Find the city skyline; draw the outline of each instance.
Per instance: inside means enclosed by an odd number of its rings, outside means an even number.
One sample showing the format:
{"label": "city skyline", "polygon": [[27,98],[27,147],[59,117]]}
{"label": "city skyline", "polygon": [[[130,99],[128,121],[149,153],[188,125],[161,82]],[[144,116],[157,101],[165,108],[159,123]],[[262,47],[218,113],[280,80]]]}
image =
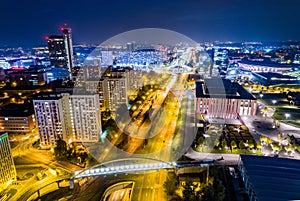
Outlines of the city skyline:
{"label": "city skyline", "polygon": [[32,0],[28,8],[29,2],[18,2],[17,6],[13,5],[13,1],[3,1],[3,8],[14,8],[13,11],[9,9],[4,9],[0,16],[2,26],[7,29],[0,34],[0,42],[1,46],[27,46],[42,45],[46,44],[45,36],[59,33],[59,29],[65,22],[74,29],[74,43],[89,43],[100,44],[111,37],[123,32],[134,29],[145,28],[158,28],[169,29],[185,35],[198,42],[215,41],[215,40],[226,41],[276,41],[297,40],[300,29],[297,25],[297,20],[300,16],[296,9],[300,7],[300,2],[292,0],[284,1],[278,0],[274,2],[268,0],[261,2],[257,0],[253,1],[243,1],[231,0],[225,3],[219,0],[211,2],[190,0],[187,2],[175,1],[155,2],[145,2],[133,0],[124,2],[118,0],[113,6],[110,2],[90,0],[84,3],[64,1],[55,1],[44,2]]}
{"label": "city skyline", "polygon": [[261,1],[219,0],[210,1],[198,0],[109,1],[99,0],[74,1],[60,0],[31,0],[24,2],[3,0],[0,21],[4,28],[0,35],[0,201],[35,200],[169,201],[217,200],[222,201],[250,200],[299,200],[300,178],[300,110],[300,51],[299,0],[265,0]]}

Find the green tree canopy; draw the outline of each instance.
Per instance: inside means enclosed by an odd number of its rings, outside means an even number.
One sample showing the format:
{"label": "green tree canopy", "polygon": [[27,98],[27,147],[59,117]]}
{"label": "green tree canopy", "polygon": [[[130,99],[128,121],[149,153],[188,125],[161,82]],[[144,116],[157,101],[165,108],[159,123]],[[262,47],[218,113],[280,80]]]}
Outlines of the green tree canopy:
{"label": "green tree canopy", "polygon": [[233,140],[232,140],[230,144],[232,149],[236,148],[237,146],[236,142]]}
{"label": "green tree canopy", "polygon": [[57,139],[56,145],[54,149],[54,153],[56,158],[64,158],[66,156],[67,152],[67,145],[65,141],[61,139],[59,139],[58,141]]}
{"label": "green tree canopy", "polygon": [[239,149],[245,149],[245,145],[243,141],[241,140],[239,143]]}

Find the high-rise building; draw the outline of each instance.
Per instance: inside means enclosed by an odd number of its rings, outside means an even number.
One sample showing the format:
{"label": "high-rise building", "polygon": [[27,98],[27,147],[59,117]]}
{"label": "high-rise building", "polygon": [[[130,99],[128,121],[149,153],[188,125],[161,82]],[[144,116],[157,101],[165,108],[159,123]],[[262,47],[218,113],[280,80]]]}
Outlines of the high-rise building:
{"label": "high-rise building", "polygon": [[57,94],[51,93],[38,94],[33,101],[39,132],[41,144],[41,147],[46,148],[54,147],[58,139],[64,140],[67,142],[97,142],[101,133],[101,119],[99,98],[99,94],[75,94],[71,95],[68,93],[59,93]]}
{"label": "high-rise building", "polygon": [[4,132],[0,133],[0,179],[0,192],[5,189],[14,181],[16,181],[16,177],[17,177],[16,171],[12,155],[10,144],[8,136],[8,133],[2,133]]}
{"label": "high-rise building", "polygon": [[66,51],[64,41],[64,37],[62,36],[58,36],[54,35],[52,36],[47,36],[46,39],[48,43],[49,54],[50,62],[52,66],[65,67],[67,66],[66,59]]}
{"label": "high-rise building", "polygon": [[[110,66],[104,70],[103,76],[97,78],[89,79],[85,79],[83,78],[86,91],[93,93],[97,93],[99,96],[100,105],[101,111],[109,110],[113,111],[117,110],[119,106],[124,105],[128,106],[128,96],[136,95],[137,90],[143,86],[142,79],[142,70],[134,70],[130,68],[114,68]],[[83,82],[77,81],[81,84]]]}
{"label": "high-rise building", "polygon": [[[226,70],[229,64],[228,54],[228,50],[226,49],[216,49],[214,52],[214,59],[213,57],[214,61],[215,69]],[[218,71],[214,73],[219,73],[219,71]]]}
{"label": "high-rise building", "polygon": [[85,142],[99,142],[99,137],[101,133],[101,118],[100,109],[99,96],[96,94],[93,95],[89,94],[81,94],[75,95],[75,94],[70,96],[71,114],[71,121],[73,124],[73,134],[72,141]]}
{"label": "high-rise building", "polygon": [[65,121],[64,108],[62,102],[62,94],[54,94],[42,93],[44,94],[39,94],[34,98],[33,102],[38,130],[40,137],[40,143],[42,148],[47,148],[55,146],[57,140],[62,139],[66,139],[67,134],[65,126]]}
{"label": "high-rise building", "polygon": [[74,63],[73,50],[72,39],[71,28],[62,27],[61,30],[63,34],[64,43],[65,47],[66,55],[67,66],[70,74],[70,78],[72,81],[72,68],[74,67]]}
{"label": "high-rise building", "polygon": [[102,50],[101,53],[101,67],[106,67],[112,65],[113,65],[113,51],[107,50]]}
{"label": "high-rise building", "polygon": [[46,39],[48,41],[48,45],[50,61],[52,66],[66,67],[68,70],[69,74],[69,78],[72,79],[72,69],[74,66],[74,61],[73,50],[72,39],[71,28],[62,27],[61,30],[63,35],[61,36],[57,36],[55,35],[51,36],[47,36]]}
{"label": "high-rise building", "polygon": [[127,85],[127,81],[126,77],[105,77],[102,81],[103,93],[104,97],[103,98],[103,109],[108,109],[112,111],[116,111],[121,105],[126,105],[126,107],[128,106],[128,102],[127,89],[128,91]]}
{"label": "high-rise building", "polygon": [[128,94],[129,96],[136,95],[137,90],[141,88],[142,88],[143,84],[142,80],[143,72],[144,71],[140,70],[126,69],[126,72],[125,77],[127,78]]}

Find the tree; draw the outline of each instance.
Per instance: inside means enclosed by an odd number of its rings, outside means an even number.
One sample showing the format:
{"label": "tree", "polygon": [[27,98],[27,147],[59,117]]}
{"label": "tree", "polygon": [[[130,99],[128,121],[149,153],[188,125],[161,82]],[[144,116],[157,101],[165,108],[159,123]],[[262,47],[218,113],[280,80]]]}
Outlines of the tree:
{"label": "tree", "polygon": [[237,147],[237,145],[235,141],[233,139],[230,144],[231,145],[231,149],[233,149]]}
{"label": "tree", "polygon": [[208,185],[204,187],[201,190],[201,191],[203,195],[201,200],[204,201],[211,201],[216,199],[214,199],[215,197],[215,190],[212,185]]}
{"label": "tree", "polygon": [[279,142],[282,142],[283,138],[283,135],[280,133],[278,133],[277,136]]}
{"label": "tree", "polygon": [[259,150],[263,149],[262,148],[262,144],[261,143],[257,143],[256,145],[256,149]]}
{"label": "tree", "polygon": [[215,145],[213,145],[217,148],[218,148],[220,144],[220,140],[215,140]]}
{"label": "tree", "polygon": [[200,137],[199,137],[197,141],[198,145],[202,146],[204,142],[204,137],[202,136]]}
{"label": "tree", "polygon": [[200,200],[203,201],[223,201],[225,197],[225,188],[222,183],[218,178],[214,177],[214,181],[213,185],[210,184],[203,187],[200,192],[201,198]]}
{"label": "tree", "polygon": [[213,186],[215,190],[215,196],[214,200],[217,201],[223,201],[225,197],[225,190],[226,190],[224,186],[220,180],[215,177],[215,180]]}
{"label": "tree", "polygon": [[297,148],[293,145],[288,145],[284,146],[284,149],[289,152],[289,151],[293,151]]}
{"label": "tree", "polygon": [[249,139],[251,140],[248,140],[248,145],[250,149],[253,149],[255,147],[255,143],[253,139]]}
{"label": "tree", "polygon": [[274,143],[271,144],[272,149],[275,151],[281,151],[282,149],[282,148],[279,144],[274,142]]}
{"label": "tree", "polygon": [[178,183],[177,179],[175,175],[169,175],[163,185],[164,189],[164,191],[168,194],[166,195],[170,195],[172,196],[176,195],[176,191],[178,188]]}
{"label": "tree", "polygon": [[239,143],[239,149],[245,149],[245,145],[242,139]]}
{"label": "tree", "polygon": [[183,197],[183,201],[199,201],[200,199],[200,195],[201,194],[197,193],[196,188],[198,188],[198,185],[192,184],[194,183],[190,180],[187,180],[185,185],[183,187],[183,192],[182,190]]}
{"label": "tree", "polygon": [[222,147],[224,150],[227,146],[227,142],[225,138],[222,140]]}
{"label": "tree", "polygon": [[67,145],[65,141],[61,139],[59,139],[58,141],[57,139],[56,145],[54,149],[54,153],[56,158],[60,159],[65,157],[67,153]]}
{"label": "tree", "polygon": [[264,142],[268,144],[271,144],[272,142],[273,141],[269,138],[265,136],[261,136],[260,138],[260,142]]}

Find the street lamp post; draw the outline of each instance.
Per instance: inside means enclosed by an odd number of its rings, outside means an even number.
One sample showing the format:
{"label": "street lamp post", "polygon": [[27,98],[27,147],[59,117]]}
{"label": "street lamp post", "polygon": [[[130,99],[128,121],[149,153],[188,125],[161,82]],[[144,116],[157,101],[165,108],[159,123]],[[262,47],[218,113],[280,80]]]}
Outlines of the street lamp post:
{"label": "street lamp post", "polygon": [[285,113],[286,120],[287,119],[291,116],[290,115],[289,113]]}
{"label": "street lamp post", "polygon": [[263,95],[264,94],[260,94],[260,98],[262,99]]}

